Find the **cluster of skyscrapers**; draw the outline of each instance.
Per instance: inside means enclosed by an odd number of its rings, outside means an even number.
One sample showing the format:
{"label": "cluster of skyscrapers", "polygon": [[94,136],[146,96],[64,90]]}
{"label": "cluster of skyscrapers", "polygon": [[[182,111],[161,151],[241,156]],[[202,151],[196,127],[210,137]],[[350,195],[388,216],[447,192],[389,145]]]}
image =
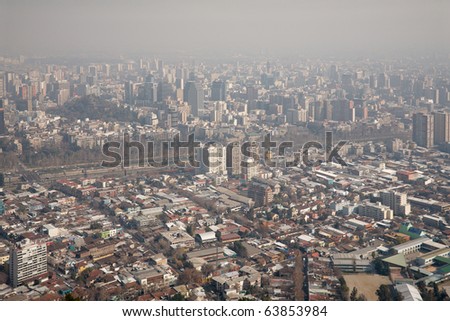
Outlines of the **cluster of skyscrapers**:
{"label": "cluster of skyscrapers", "polygon": [[435,111],[437,112],[427,113],[421,112],[413,115],[413,141],[417,143],[417,145],[425,148],[429,148],[433,146],[441,145],[450,142],[450,113],[443,111]]}

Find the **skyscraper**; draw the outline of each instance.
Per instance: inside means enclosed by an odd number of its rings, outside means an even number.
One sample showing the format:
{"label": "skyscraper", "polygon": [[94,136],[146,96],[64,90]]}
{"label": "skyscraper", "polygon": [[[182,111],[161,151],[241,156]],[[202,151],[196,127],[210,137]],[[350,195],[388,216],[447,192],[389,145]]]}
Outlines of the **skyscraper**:
{"label": "skyscraper", "polygon": [[43,276],[47,273],[47,248],[46,243],[34,243],[27,239],[26,239],[18,243],[11,249],[9,265],[10,271],[10,281],[12,286],[16,287],[24,282],[33,280]]}
{"label": "skyscraper", "polygon": [[196,118],[199,114],[199,110],[203,109],[204,99],[204,92],[200,85],[200,84],[197,83],[193,81],[188,81],[185,86],[184,89],[184,98],[183,100],[188,103],[191,107],[191,112]]}
{"label": "skyscraper", "polygon": [[6,94],[6,77],[4,73],[0,73],[0,98],[4,97]]}
{"label": "skyscraper", "polygon": [[380,191],[380,196],[382,205],[389,206],[392,211],[394,215],[400,215],[404,216],[409,215],[411,210],[410,205],[407,200],[407,194],[393,191]]}
{"label": "skyscraper", "polygon": [[240,142],[236,141],[234,142],[230,142],[227,146],[226,156],[227,160],[227,167],[229,176],[237,177],[240,176],[241,172],[241,147]]}
{"label": "skyscraper", "polygon": [[6,133],[5,117],[4,114],[4,107],[3,105],[4,103],[2,99],[0,99],[0,135],[2,135]]}
{"label": "skyscraper", "polygon": [[342,100],[336,100],[332,101],[332,119],[338,121],[355,121],[355,112],[354,105],[353,101],[345,99],[340,99]]}
{"label": "skyscraper", "polygon": [[201,165],[201,169],[204,173],[208,174],[223,175],[227,175],[226,166],[226,147],[220,145],[213,144],[206,146],[206,145],[201,148],[196,150],[200,153],[199,157]]}
{"label": "skyscraper", "polygon": [[211,91],[211,100],[214,101],[224,101],[226,100],[227,92],[227,87],[226,89],[227,83],[221,80],[217,80],[212,82]]}
{"label": "skyscraper", "polygon": [[389,76],[385,73],[380,73],[378,76],[378,87],[383,88],[390,88],[390,80]]}
{"label": "skyscraper", "polygon": [[242,179],[246,181],[251,181],[253,177],[257,176],[258,172],[257,164],[254,160],[254,159],[250,157],[243,160],[242,173]]}
{"label": "skyscraper", "polygon": [[5,210],[5,205],[3,200],[1,198],[0,201],[0,216],[4,214]]}
{"label": "skyscraper", "polygon": [[131,81],[127,81],[125,84],[125,92],[124,101],[129,104],[133,104],[134,102],[134,83]]}
{"label": "skyscraper", "polygon": [[2,135],[6,133],[6,128],[4,116],[4,108],[1,108],[0,106],[0,135]]}
{"label": "skyscraper", "polygon": [[420,147],[430,148],[434,143],[434,119],[433,115],[424,113],[417,113],[413,115],[413,141],[417,143]]}
{"label": "skyscraper", "polygon": [[442,144],[448,142],[450,142],[450,114],[447,112],[443,111],[439,111],[434,113],[434,144],[437,145]]}

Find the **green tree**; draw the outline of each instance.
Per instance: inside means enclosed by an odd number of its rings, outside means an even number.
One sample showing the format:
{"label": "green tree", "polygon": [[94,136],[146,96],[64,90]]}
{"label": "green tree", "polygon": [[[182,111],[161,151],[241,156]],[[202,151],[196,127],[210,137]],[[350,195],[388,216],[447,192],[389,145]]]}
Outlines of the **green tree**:
{"label": "green tree", "polygon": [[343,301],[347,301],[348,299],[349,293],[349,289],[343,276],[340,276],[339,278],[340,286],[338,290],[338,292],[340,296]]}
{"label": "green tree", "polygon": [[391,292],[388,286],[383,284],[384,285],[380,285],[379,289],[376,292],[379,301],[392,301],[392,297]]}
{"label": "green tree", "polygon": [[383,262],[381,258],[377,257],[373,262],[374,268],[377,273],[381,275],[389,275],[389,267],[387,263]]}

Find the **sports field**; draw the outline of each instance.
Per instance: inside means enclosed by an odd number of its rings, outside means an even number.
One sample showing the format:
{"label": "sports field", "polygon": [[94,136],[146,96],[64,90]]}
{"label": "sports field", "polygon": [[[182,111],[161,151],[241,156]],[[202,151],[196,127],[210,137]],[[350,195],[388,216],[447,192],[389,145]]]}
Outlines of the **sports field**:
{"label": "sports field", "polygon": [[359,274],[344,274],[343,276],[346,282],[349,289],[350,294],[354,286],[358,289],[358,294],[364,294],[368,301],[377,301],[378,298],[375,292],[382,284],[391,284],[391,282],[387,276],[383,276],[375,274],[366,274],[363,273]]}

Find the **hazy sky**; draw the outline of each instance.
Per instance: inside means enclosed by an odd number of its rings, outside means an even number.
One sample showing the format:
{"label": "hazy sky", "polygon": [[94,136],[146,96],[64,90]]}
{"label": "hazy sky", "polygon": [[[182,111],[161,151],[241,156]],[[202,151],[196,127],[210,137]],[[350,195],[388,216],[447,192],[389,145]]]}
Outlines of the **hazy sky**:
{"label": "hazy sky", "polygon": [[124,54],[133,53],[171,53],[178,52],[197,53],[206,52],[249,53],[265,51],[280,54],[298,54],[307,53],[327,55],[351,53],[374,54],[387,53],[450,52],[450,1],[444,0],[216,0],[131,0],[124,1],[108,0],[0,0],[0,53],[51,55],[90,53]]}

